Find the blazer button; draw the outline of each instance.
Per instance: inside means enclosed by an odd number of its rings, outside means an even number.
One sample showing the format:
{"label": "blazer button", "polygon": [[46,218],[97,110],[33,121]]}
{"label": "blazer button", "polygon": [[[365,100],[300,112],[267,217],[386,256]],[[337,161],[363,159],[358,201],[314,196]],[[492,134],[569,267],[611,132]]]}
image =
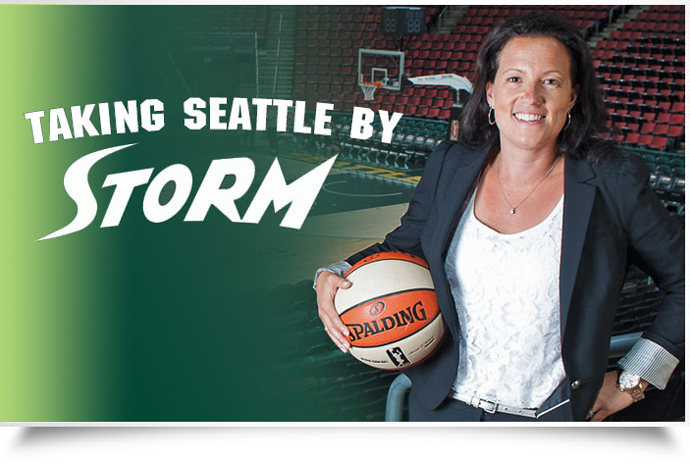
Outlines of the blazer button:
{"label": "blazer button", "polygon": [[580,385],[580,381],[578,380],[574,380],[571,384],[571,388],[572,390],[576,390],[579,389]]}

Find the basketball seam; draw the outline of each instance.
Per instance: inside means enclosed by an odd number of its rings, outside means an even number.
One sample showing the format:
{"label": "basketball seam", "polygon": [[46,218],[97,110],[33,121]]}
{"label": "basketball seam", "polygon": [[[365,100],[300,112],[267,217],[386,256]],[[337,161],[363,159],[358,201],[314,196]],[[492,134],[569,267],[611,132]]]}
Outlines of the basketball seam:
{"label": "basketball seam", "polygon": [[356,264],[349,269],[343,277],[347,277],[350,273],[367,265],[380,262],[391,261],[396,261],[405,262],[419,266],[423,268],[428,271],[430,270],[429,267],[413,261],[394,257],[388,257],[390,258],[385,258],[378,260],[373,260],[375,261],[365,263],[360,266]]}
{"label": "basketball seam", "polygon": [[374,346],[358,346],[352,345],[352,347],[359,349],[368,349],[385,347],[391,345],[391,344],[400,342],[408,338],[417,334],[425,328],[431,325],[436,319],[442,315],[440,311],[429,323],[428,323],[423,327],[416,331],[402,338],[389,342],[385,344],[381,344]]}
{"label": "basketball seam", "polygon": [[430,291],[435,293],[435,289],[426,287],[419,287],[415,288],[411,288],[389,293],[371,298],[358,303],[357,305],[351,307],[339,314],[340,317],[353,310],[359,308],[363,305],[376,300],[391,296],[408,292],[419,291]]}

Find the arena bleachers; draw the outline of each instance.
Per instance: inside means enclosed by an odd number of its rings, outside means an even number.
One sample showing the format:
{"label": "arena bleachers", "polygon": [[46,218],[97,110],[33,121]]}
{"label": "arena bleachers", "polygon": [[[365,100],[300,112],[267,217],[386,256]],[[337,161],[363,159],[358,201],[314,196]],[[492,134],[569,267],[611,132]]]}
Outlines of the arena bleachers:
{"label": "arena bleachers", "polygon": [[[684,23],[683,6],[652,6],[610,33],[609,37],[598,41],[592,49],[603,93],[614,125],[621,132],[615,137],[620,144],[660,151],[678,151],[684,135]],[[447,120],[454,100],[454,93],[446,87],[416,86],[406,85],[401,92],[378,90],[373,102],[365,103],[357,84],[357,48],[395,49],[394,39],[377,33],[381,8],[310,6],[305,17],[307,27],[298,29],[295,65],[295,97],[300,99],[335,102],[336,110],[349,111],[356,105],[367,105],[373,109],[402,112],[408,116]],[[478,49],[491,27],[506,18],[537,9],[533,7],[469,7],[451,34],[428,34],[412,38],[406,45],[405,73],[412,77],[450,72],[472,77]],[[568,7],[540,7],[539,11],[549,11],[568,17],[589,37],[606,27],[621,14],[621,7],[601,5]],[[427,8],[427,23],[434,23],[441,8]]]}
{"label": "arena bleachers", "polygon": [[614,125],[621,130],[617,140],[625,145],[661,151],[679,150],[684,134],[684,91],[685,87],[684,32],[683,6],[652,6],[649,11],[642,11],[632,20],[626,21],[622,29],[611,32],[608,39],[600,40],[593,51],[595,63],[598,67],[600,82]]}

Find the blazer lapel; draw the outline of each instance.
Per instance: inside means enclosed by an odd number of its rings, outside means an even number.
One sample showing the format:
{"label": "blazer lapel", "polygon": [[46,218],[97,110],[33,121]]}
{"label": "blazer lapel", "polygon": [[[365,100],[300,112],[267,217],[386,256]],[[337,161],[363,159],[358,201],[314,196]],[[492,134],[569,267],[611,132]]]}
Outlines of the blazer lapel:
{"label": "blazer lapel", "polygon": [[463,154],[458,163],[452,179],[450,188],[444,189],[445,194],[440,198],[442,207],[448,207],[449,213],[441,215],[441,219],[438,225],[436,242],[442,246],[440,250],[444,261],[446,256],[452,237],[458,222],[464,211],[470,196],[486,159],[490,149],[486,148],[479,151],[469,151]]}
{"label": "blazer lapel", "polygon": [[560,298],[561,336],[563,337],[578,268],[593,206],[596,190],[595,186],[585,183],[596,176],[588,162],[584,161],[577,161],[566,157],[565,162],[564,185],[564,207],[560,275]]}
{"label": "blazer lapel", "polygon": [[[436,205],[443,211],[435,216],[436,220],[432,234],[433,238],[429,242],[431,256],[441,256],[440,260],[435,259],[429,264],[436,265],[438,270],[444,274],[444,266],[447,251],[457,224],[466,206],[465,199],[469,195],[489,152],[489,148],[476,151],[460,151],[456,154],[448,153],[454,158],[449,158],[443,168],[451,177],[449,186],[440,185]],[[453,336],[457,341],[459,328],[455,311],[448,307],[441,306],[443,315],[447,322]],[[446,280],[446,293],[452,298],[451,292]],[[448,313],[443,312],[444,308],[448,309]],[[454,319],[454,323],[449,322]]]}

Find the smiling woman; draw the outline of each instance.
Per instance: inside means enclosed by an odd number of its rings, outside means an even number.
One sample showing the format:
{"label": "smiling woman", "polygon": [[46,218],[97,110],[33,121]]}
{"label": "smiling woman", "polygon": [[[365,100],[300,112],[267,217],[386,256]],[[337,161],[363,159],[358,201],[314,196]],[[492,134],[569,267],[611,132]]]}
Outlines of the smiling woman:
{"label": "smiling woman", "polygon": [[[428,421],[539,421],[601,420],[643,398],[648,383],[663,389],[684,351],[684,234],[677,221],[671,218],[648,184],[649,174],[642,161],[602,141],[608,117],[598,90],[590,53],[578,30],[560,18],[534,14],[509,19],[491,32],[479,53],[473,93],[463,109],[460,144],[443,144],[432,154],[400,226],[378,243],[317,274],[316,284],[319,314],[332,340],[345,351],[348,347],[347,331],[332,307],[334,294],[352,286],[340,276],[362,258],[378,252],[401,251],[422,257],[429,263],[438,302],[449,332],[440,350],[427,361],[405,372],[411,380],[410,419]],[[627,270],[631,262],[647,270],[665,294],[657,319],[619,364],[623,372],[606,372],[612,323]]]}
{"label": "smiling woman", "polygon": [[499,65],[494,81],[486,83],[486,97],[489,104],[489,117],[493,116],[499,131],[499,152],[481,181],[475,201],[475,214],[480,221],[494,230],[504,233],[517,233],[541,223],[559,202],[563,192],[563,167],[557,147],[558,136],[565,126],[570,111],[576,103],[577,92],[572,83],[569,53],[559,40],[549,37],[516,37],[508,42],[499,55]]}
{"label": "smiling woman", "polygon": [[500,132],[502,149],[535,151],[541,149],[556,153],[556,143],[558,135],[566,124],[567,115],[574,105],[577,97],[577,91],[572,84],[570,60],[567,50],[558,40],[548,37],[517,37],[506,44],[499,57],[500,64],[494,82],[488,82],[486,88],[487,97],[490,107],[495,110],[495,120]]}

